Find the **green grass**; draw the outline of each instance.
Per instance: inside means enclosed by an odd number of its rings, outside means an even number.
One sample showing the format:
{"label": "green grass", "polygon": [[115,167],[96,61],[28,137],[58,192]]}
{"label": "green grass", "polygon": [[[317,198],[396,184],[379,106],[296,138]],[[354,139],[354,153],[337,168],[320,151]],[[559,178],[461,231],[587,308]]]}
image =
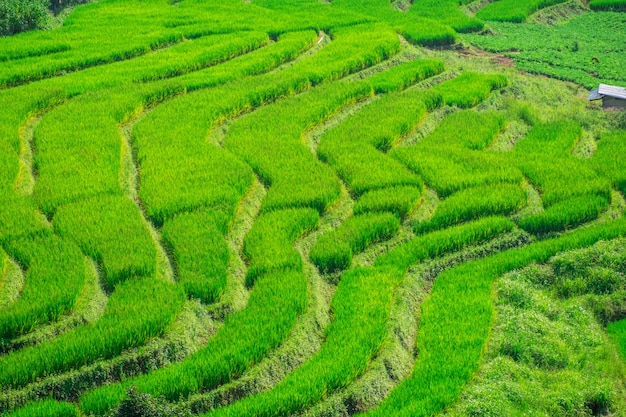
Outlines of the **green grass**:
{"label": "green grass", "polygon": [[620,12],[626,11],[626,2],[623,0],[591,0],[590,5],[591,9],[597,11],[613,11]]}
{"label": "green grass", "polygon": [[377,259],[375,265],[381,267],[393,267],[406,270],[412,265],[430,259],[438,257],[449,252],[462,249],[467,246],[484,242],[512,230],[516,226],[513,222],[505,218],[499,217],[489,217],[480,220],[419,236],[394,248]]}
{"label": "green grass", "polygon": [[334,230],[320,237],[312,247],[309,255],[313,263],[324,273],[346,269],[350,266],[353,256],[367,248],[372,243],[392,237],[400,228],[400,223],[397,217],[389,213],[380,214],[364,214],[351,217]]}
{"label": "green grass", "polygon": [[129,198],[113,196],[109,197],[103,196],[60,207],[54,219],[54,227],[62,237],[75,240],[82,250],[102,265],[103,278],[109,290],[113,289],[117,284],[132,276],[149,276],[154,275],[156,267],[156,246],[142,218],[138,208]]}
{"label": "green grass", "polygon": [[270,391],[248,397],[230,406],[205,414],[207,416],[289,416],[316,403],[336,390],[347,386],[366,371],[368,363],[377,353],[385,342],[394,289],[398,286],[402,278],[402,274],[393,269],[357,268],[344,273],[339,284],[331,305],[334,319],[325,332],[325,342],[321,349],[307,362],[289,375]]}
{"label": "green grass", "polygon": [[229,259],[229,252],[228,245],[224,237],[227,227],[225,216],[206,210],[201,210],[194,212],[182,214],[165,223],[162,230],[164,242],[172,251],[176,266],[177,276],[177,281],[183,285],[188,296],[200,299],[203,303],[208,304],[215,302],[223,292],[227,281],[227,267]]}
{"label": "green grass", "polygon": [[453,79],[443,82],[435,87],[431,90],[442,95],[444,103],[450,106],[456,106],[460,108],[470,108],[477,105],[489,96],[492,91],[504,88],[508,83],[507,78],[501,74],[483,74],[471,72],[466,72],[461,75]]}
{"label": "green grass", "polygon": [[527,205],[527,193],[520,185],[510,184],[500,184],[468,188],[457,192],[439,203],[432,218],[426,221],[415,225],[414,230],[419,233],[444,228],[456,224],[471,220],[494,215],[508,215],[518,211]]}
{"label": "green grass", "polygon": [[0,310],[0,339],[10,339],[33,330],[36,326],[53,322],[72,311],[85,284],[86,278],[86,267],[84,258],[76,245],[69,241],[50,234],[40,236],[20,238],[6,243],[7,250],[15,260],[26,268],[25,285],[18,300]]}
{"label": "green grass", "polygon": [[368,415],[426,416],[437,412],[458,400],[462,388],[475,372],[481,359],[490,330],[494,310],[492,285],[495,279],[505,273],[533,262],[544,262],[559,252],[587,246],[599,240],[622,236],[626,231],[626,223],[622,220],[610,224],[582,230],[558,238],[535,243],[523,248],[507,250],[481,260],[471,261],[444,272],[437,278],[429,298],[421,306],[421,322],[417,341],[420,354],[415,364],[411,377],[402,382],[380,406]]}
{"label": "green grass", "polygon": [[475,16],[483,20],[512,22],[519,23],[525,21],[528,16],[542,8],[565,2],[567,0],[499,0],[489,4],[478,12]]}
{"label": "green grass", "polygon": [[20,388],[42,377],[77,368],[92,363],[97,360],[113,358],[127,349],[143,345],[150,339],[162,335],[183,307],[184,293],[179,287],[149,278],[134,278],[118,284],[108,301],[104,314],[96,323],[86,325],[63,334],[57,338],[12,352],[0,357],[0,385],[3,389]]}
{"label": "green grass", "polygon": [[393,213],[401,219],[405,219],[419,204],[422,193],[422,189],[417,187],[405,186],[374,190],[364,193],[357,201],[354,206],[353,210],[355,214],[386,212]]}
{"label": "green grass", "polygon": [[228,382],[237,377],[279,345],[290,332],[299,314],[303,311],[306,304],[306,279],[300,271],[287,271],[264,275],[257,279],[246,308],[228,317],[224,325],[205,347],[192,355],[182,362],[124,382],[101,387],[82,395],[80,399],[80,408],[85,412],[97,415],[104,415],[126,397],[126,388],[132,385],[136,386],[139,390],[156,396],[164,396],[171,401],[184,398],[195,392],[211,389]]}
{"label": "green grass", "polygon": [[246,284],[251,287],[259,277],[269,273],[292,270],[300,270],[302,266],[302,259],[297,250],[293,247],[295,240],[316,227],[319,221],[319,214],[314,209],[288,209],[268,213],[260,216],[244,239],[243,252],[248,262],[248,271],[246,277]]}
{"label": "green grass", "polygon": [[80,415],[78,410],[75,406],[68,403],[58,402],[54,400],[41,400],[43,401],[34,402],[29,404],[10,413],[3,413],[2,416],[6,417],[10,416],[15,417],[35,417],[39,416],[58,417],[79,417]]}

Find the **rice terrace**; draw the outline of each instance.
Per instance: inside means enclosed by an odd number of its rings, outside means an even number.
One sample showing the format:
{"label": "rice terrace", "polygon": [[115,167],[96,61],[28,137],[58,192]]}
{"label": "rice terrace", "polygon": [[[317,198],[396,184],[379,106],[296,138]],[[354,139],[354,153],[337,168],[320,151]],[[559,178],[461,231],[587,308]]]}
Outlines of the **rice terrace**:
{"label": "rice terrace", "polygon": [[109,0],[65,4],[57,0],[0,0],[0,416],[411,417],[626,416],[626,0]]}

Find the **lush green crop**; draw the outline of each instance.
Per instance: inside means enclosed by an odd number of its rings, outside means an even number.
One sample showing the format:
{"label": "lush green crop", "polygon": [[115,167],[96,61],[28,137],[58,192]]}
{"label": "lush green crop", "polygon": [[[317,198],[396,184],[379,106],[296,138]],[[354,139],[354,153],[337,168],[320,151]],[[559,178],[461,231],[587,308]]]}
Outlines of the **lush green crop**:
{"label": "lush green crop", "polygon": [[435,189],[440,196],[447,197],[457,191],[476,186],[504,183],[520,184],[524,178],[521,172],[512,164],[506,162],[502,155],[488,152],[473,151],[461,148],[451,147],[439,149],[427,145],[427,138],[423,146],[397,148],[391,154],[409,167],[423,178],[426,184]]}
{"label": "lush green crop", "polygon": [[593,0],[589,3],[592,10],[603,11],[626,11],[626,2],[623,0]]}
{"label": "lush green crop", "polygon": [[[514,21],[558,0],[491,1],[451,0],[332,0],[177,1],[103,0],[77,8],[55,29],[0,39],[0,414],[13,410],[16,415],[232,415],[355,414],[368,409],[375,415],[432,415],[450,407],[476,372],[493,326],[493,280],[511,269],[543,261],[555,253],[626,233],[622,194],[626,189],[622,114],[600,112],[598,103],[584,104],[582,91],[523,73],[496,69],[502,58],[455,46],[434,51],[412,46],[449,46],[460,37],[513,58],[521,68],[585,83],[624,83],[623,14],[586,12],[571,2],[536,15],[532,20],[569,19],[558,25],[495,22],[479,36],[481,14]],[[624,260],[599,249],[605,263],[591,268],[565,256],[554,262],[554,286],[536,292],[552,291],[568,305],[589,308],[587,316],[559,310],[552,317],[582,317],[601,333],[606,325],[618,344],[623,341],[624,271],[606,271]],[[604,413],[620,412],[621,403],[607,402],[593,386],[571,402]],[[532,244],[467,263],[501,247]],[[369,248],[367,255],[351,268],[354,255]],[[602,353],[615,349],[602,338]]]}
{"label": "lush green crop", "polygon": [[420,236],[398,246],[376,259],[376,266],[394,267],[406,270],[412,265],[428,259],[437,257],[449,252],[462,249],[466,246],[486,241],[504,233],[511,231],[515,226],[513,222],[505,218],[499,217],[488,217],[477,221]]}
{"label": "lush green crop", "polygon": [[27,269],[25,280],[26,284],[17,301],[0,310],[0,339],[10,339],[30,331],[37,325],[53,322],[73,309],[85,284],[86,274],[85,260],[77,246],[54,235],[46,234],[42,236],[21,238],[8,242],[7,249],[11,256]]}
{"label": "lush green crop", "polygon": [[621,353],[626,359],[626,319],[624,319],[610,324],[607,329],[609,333],[615,339]]}
{"label": "lush green crop", "polygon": [[291,330],[298,315],[303,311],[306,304],[306,279],[300,271],[288,271],[264,275],[257,279],[246,308],[228,317],[224,325],[205,347],[182,362],[124,382],[101,387],[82,396],[80,400],[81,409],[89,413],[103,415],[118,404],[126,395],[126,387],[134,385],[142,392],[146,392],[156,396],[163,395],[170,400],[178,400],[198,391],[211,389],[228,382],[237,377],[279,345]]}
{"label": "lush green crop", "polygon": [[608,133],[601,136],[598,147],[591,160],[592,167],[602,176],[610,180],[616,188],[626,195],[626,166],[624,160],[621,156],[626,150],[626,131],[616,131],[618,132]]}
{"label": "lush green crop", "polygon": [[458,399],[460,390],[477,368],[488,336],[493,313],[492,283],[500,275],[533,262],[544,262],[558,252],[587,246],[599,240],[624,235],[626,231],[626,222],[621,220],[611,224],[582,230],[555,239],[539,242],[524,248],[508,250],[482,260],[472,261],[442,273],[436,281],[429,299],[421,307],[421,323],[417,340],[419,353],[412,376],[406,380],[376,409],[367,415],[427,416],[437,412]]}
{"label": "lush green crop", "polygon": [[481,19],[486,20],[512,22],[521,23],[531,14],[542,8],[556,4],[565,2],[567,0],[499,0],[489,4],[478,12],[476,16]]}
{"label": "lush green crop", "polygon": [[[603,12],[605,13],[586,13],[575,17],[559,25],[541,25],[528,23],[516,24],[491,22],[490,26],[496,35],[492,36],[469,34],[463,36],[477,47],[494,52],[503,52],[515,61],[518,68],[536,74],[542,74],[559,79],[572,81],[591,89],[598,88],[598,83],[626,85],[626,78],[619,68],[626,66],[626,45],[614,34],[622,32],[626,17],[623,13]],[[596,30],[588,30],[592,26]]]}
{"label": "lush green crop", "polygon": [[246,257],[249,266],[246,278],[247,286],[252,286],[259,277],[272,272],[291,270],[300,270],[302,266],[301,256],[293,246],[295,240],[316,227],[319,221],[319,214],[314,209],[289,209],[271,212],[259,217],[244,240],[243,252]]}
{"label": "lush green crop", "polygon": [[16,351],[0,357],[0,385],[3,389],[18,388],[45,376],[77,368],[92,363],[97,360],[115,357],[126,349],[143,345],[151,338],[161,336],[181,309],[184,299],[184,293],[180,288],[168,283],[157,281],[153,278],[134,278],[118,284],[108,301],[103,317],[95,323],[84,326],[63,334],[55,339]]}
{"label": "lush green crop", "polygon": [[178,215],[164,224],[162,231],[167,247],[171,248],[176,263],[178,282],[182,283],[188,296],[198,298],[208,304],[216,301],[221,294],[226,284],[229,255],[228,245],[223,236],[226,232],[227,226],[225,217],[218,212],[213,212],[206,210],[202,210]]}
{"label": "lush green crop", "polygon": [[395,214],[402,220],[415,209],[419,203],[422,192],[421,188],[406,186],[394,187],[370,191],[364,194],[359,198],[354,207],[354,213],[358,214],[378,212],[390,212]]}
{"label": "lush green crop", "polygon": [[387,93],[398,90],[402,90],[413,84],[438,74],[444,71],[444,65],[442,61],[434,60],[428,60],[416,59],[377,74],[375,74],[367,79],[372,86],[376,94]]}
{"label": "lush green crop", "polygon": [[451,80],[446,81],[434,87],[432,91],[442,95],[444,103],[451,106],[457,106],[461,108],[469,108],[475,106],[485,99],[492,91],[500,89],[506,86],[508,82],[507,78],[503,75],[499,74],[483,74],[470,72],[466,72],[461,75]]}
{"label": "lush green crop", "polygon": [[[400,93],[392,93],[372,103],[337,127],[326,132],[321,138],[318,150],[320,158],[332,166],[357,195],[375,189],[397,186],[407,186],[422,187],[421,180],[398,162],[382,153],[390,149],[400,137],[410,132],[422,119],[428,109],[422,98],[424,94],[420,91],[407,91]],[[380,123],[373,125],[367,122],[377,117]]]}
{"label": "lush green crop", "polygon": [[364,214],[351,217],[334,230],[320,237],[311,249],[310,256],[312,262],[323,272],[332,272],[345,269],[350,266],[353,255],[364,250],[368,246],[377,241],[389,238],[399,230],[400,224],[397,217],[388,213],[381,214]]}
{"label": "lush green crop", "polygon": [[[113,289],[118,283],[132,276],[149,276],[154,274],[156,266],[156,248],[137,206],[129,198],[112,196],[110,197],[103,196],[60,207],[54,219],[54,226],[61,236],[75,240],[84,252],[102,264],[105,281],[109,289]],[[124,239],[118,238],[124,235]]]}
{"label": "lush green crop", "polygon": [[473,150],[482,150],[488,147],[493,142],[496,137],[504,128],[505,120],[503,114],[492,112],[479,112],[467,110],[452,113],[442,120],[441,124],[436,128],[434,132],[424,139],[420,146],[431,146],[435,147],[452,146]]}
{"label": "lush green crop", "polygon": [[462,222],[492,215],[506,215],[514,213],[524,207],[527,203],[527,193],[520,185],[512,184],[498,184],[464,189],[456,193],[439,203],[433,217],[427,221],[416,224],[415,231],[421,233],[432,230],[444,228]]}
{"label": "lush green crop", "polygon": [[4,417],[36,417],[40,416],[55,417],[79,417],[80,415],[78,410],[75,406],[68,403],[59,402],[52,400],[45,400],[37,402],[31,403],[11,413],[5,413],[1,415]]}
{"label": "lush green crop", "polygon": [[542,193],[542,200],[546,211],[522,221],[523,227],[538,233],[554,230],[562,230],[595,218],[607,207],[611,197],[610,183],[596,174],[590,167],[572,156],[571,152],[581,133],[581,127],[574,122],[560,122],[534,125],[527,137],[515,146],[513,156],[520,169],[534,185],[538,187]]}
{"label": "lush green crop", "polygon": [[332,392],[347,385],[366,371],[368,363],[380,349],[387,336],[387,323],[389,319],[394,290],[402,280],[402,274],[394,269],[358,268],[344,273],[333,299],[332,308],[334,319],[327,329],[325,343],[313,358],[300,367],[270,391],[246,398],[229,407],[222,408],[205,415],[210,416],[288,416],[316,403]]}

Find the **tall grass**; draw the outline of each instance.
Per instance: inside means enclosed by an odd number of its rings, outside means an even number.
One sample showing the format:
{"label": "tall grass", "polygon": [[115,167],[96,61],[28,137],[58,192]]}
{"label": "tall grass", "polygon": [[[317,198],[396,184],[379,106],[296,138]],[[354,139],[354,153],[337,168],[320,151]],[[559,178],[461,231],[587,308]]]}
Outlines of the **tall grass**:
{"label": "tall grass", "polygon": [[218,299],[226,285],[227,277],[227,266],[229,258],[229,252],[228,245],[224,237],[227,228],[226,219],[222,213],[206,210],[201,210],[193,212],[181,214],[166,222],[162,228],[163,240],[172,251],[175,260],[178,282],[183,285],[188,296],[199,299],[206,304],[213,303]]}
{"label": "tall grass", "polygon": [[228,317],[224,325],[206,346],[182,362],[124,382],[105,386],[86,393],[80,397],[80,407],[84,412],[99,415],[104,415],[126,397],[126,388],[132,385],[136,386],[140,392],[150,393],[154,396],[163,396],[172,401],[184,398],[195,392],[211,389],[233,380],[279,345],[290,332],[298,316],[306,307],[306,279],[301,271],[284,271],[265,275],[257,279],[246,308]]}
{"label": "tall grass", "polygon": [[25,237],[7,242],[6,247],[11,256],[27,269],[25,279],[26,284],[17,301],[0,310],[0,339],[10,339],[28,332],[38,325],[50,323],[56,320],[73,309],[85,284],[86,276],[86,268],[83,256],[78,247],[71,242],[49,233],[41,236]]}
{"label": "tall grass", "polygon": [[102,264],[103,278],[109,290],[113,289],[117,284],[132,276],[149,276],[154,274],[156,266],[156,247],[137,207],[131,200],[125,197],[109,196],[102,196],[60,207],[54,219],[54,227],[62,237],[75,240],[84,252]]}
{"label": "tall grass", "polygon": [[501,74],[485,74],[470,72],[466,72],[461,75],[453,79],[443,82],[435,87],[431,90],[442,95],[445,104],[462,108],[470,108],[475,106],[488,97],[491,92],[506,87],[508,83],[507,78]]}
{"label": "tall grass", "polygon": [[347,268],[351,265],[352,256],[362,251],[371,244],[377,241],[387,239],[394,235],[400,229],[400,223],[397,217],[389,213],[367,214],[359,215],[349,218],[334,230],[321,236],[312,247],[310,253],[311,261],[323,272],[333,272]]}
{"label": "tall grass", "polygon": [[426,183],[431,187],[442,197],[447,197],[458,191],[471,187],[493,185],[504,183],[520,184],[524,178],[521,171],[513,164],[507,161],[503,155],[490,152],[474,151],[457,147],[450,147],[440,148],[433,146],[427,146],[428,137],[424,144],[411,147],[404,147],[393,150],[390,154],[398,159],[422,177]]}
{"label": "tall grass", "polygon": [[160,336],[172,322],[183,306],[184,294],[181,287],[149,278],[135,278],[118,284],[108,301],[104,314],[100,320],[93,324],[86,325],[65,333],[54,339],[0,356],[0,386],[4,389],[19,388],[46,376],[73,369],[92,363],[97,360],[115,357],[127,349],[143,345],[151,338]]}
{"label": "tall grass", "polygon": [[50,399],[31,403],[10,413],[3,413],[2,417],[38,417],[42,416],[51,417],[79,417],[80,414],[76,406],[68,403],[55,401]]}
{"label": "tall grass", "polygon": [[440,125],[419,144],[422,146],[434,146],[442,147],[449,146],[454,146],[472,150],[483,150],[493,143],[497,135],[504,129],[505,123],[505,119],[503,114],[495,112],[479,112],[467,110],[452,113],[444,118]]}
{"label": "tall grass", "polygon": [[414,230],[419,233],[443,228],[466,221],[493,215],[506,215],[511,214],[523,208],[527,203],[527,192],[518,184],[498,184],[468,188],[458,192],[439,203],[432,218],[427,221],[416,224]]}
{"label": "tall grass", "polygon": [[387,325],[390,315],[394,290],[402,280],[402,274],[394,269],[358,268],[344,273],[332,301],[333,321],[326,331],[325,342],[320,350],[310,360],[290,374],[270,391],[250,396],[229,406],[204,414],[208,416],[290,416],[318,402],[336,390],[347,386],[366,371],[368,364],[381,348],[388,334]]}
{"label": "tall grass", "polygon": [[469,245],[480,243],[512,230],[516,226],[511,220],[501,217],[488,217],[476,221],[419,236],[394,248],[377,259],[375,265],[381,267],[393,267],[405,270],[414,264],[440,256],[445,253],[461,249]]}
{"label": "tall grass", "polygon": [[417,347],[419,354],[411,377],[401,383],[378,408],[367,414],[373,416],[430,416],[458,400],[463,387],[476,371],[484,351],[493,317],[493,298],[492,283],[499,276],[514,269],[520,268],[532,262],[545,262],[552,256],[562,251],[588,246],[601,239],[609,239],[626,234],[626,222],[620,220],[609,224],[577,231],[558,238],[538,242],[523,248],[508,250],[480,260],[468,262],[442,273],[435,282],[430,296],[422,305]]}
{"label": "tall grass", "polygon": [[[376,189],[397,186],[413,186],[421,190],[422,181],[401,164],[382,153],[389,150],[402,136],[407,134],[420,123],[428,110],[437,105],[437,100],[420,91],[407,91],[398,93],[391,93],[370,104],[335,128],[328,131],[321,137],[317,152],[321,159],[331,165],[357,195]],[[378,120],[377,124],[372,124],[371,120]]]}
{"label": "tall grass", "polygon": [[369,191],[361,196],[355,204],[353,210],[356,215],[367,213],[388,212],[393,213],[402,220],[408,216],[419,204],[422,193],[422,189],[417,187],[405,186],[401,186]]}
{"label": "tall grass", "polygon": [[479,10],[475,16],[483,20],[499,21],[519,23],[525,21],[528,16],[542,8],[564,2],[567,0],[499,0]]}
{"label": "tall grass", "polygon": [[571,155],[571,151],[582,133],[580,125],[571,121],[555,121],[557,122],[535,124],[525,139],[516,144],[512,157],[526,177],[541,191],[543,205],[547,210],[521,222],[522,226],[536,232],[560,231],[595,218],[606,208],[611,200],[611,182],[598,176],[587,164]]}
{"label": "tall grass", "polygon": [[298,251],[293,247],[295,240],[316,227],[319,221],[319,214],[314,209],[288,209],[271,212],[260,216],[244,239],[243,252],[249,264],[246,280],[248,286],[252,286],[259,277],[268,273],[289,270],[300,270],[302,266],[302,260]]}

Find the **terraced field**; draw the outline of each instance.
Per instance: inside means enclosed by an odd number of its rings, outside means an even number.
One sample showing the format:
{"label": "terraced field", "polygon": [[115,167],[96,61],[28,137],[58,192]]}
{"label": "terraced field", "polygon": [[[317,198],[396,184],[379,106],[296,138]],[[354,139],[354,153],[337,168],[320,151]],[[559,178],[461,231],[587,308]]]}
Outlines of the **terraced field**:
{"label": "terraced field", "polygon": [[[622,0],[565,1],[509,0],[488,1],[282,0],[142,1],[104,0],[75,8],[60,28],[0,38],[0,416],[523,416],[626,416],[626,112],[603,112],[599,104],[586,102],[586,89],[598,80],[626,85],[623,69],[626,25]],[[585,60],[602,52],[600,69],[587,70]],[[588,22],[605,22],[615,35],[610,37]]]}

